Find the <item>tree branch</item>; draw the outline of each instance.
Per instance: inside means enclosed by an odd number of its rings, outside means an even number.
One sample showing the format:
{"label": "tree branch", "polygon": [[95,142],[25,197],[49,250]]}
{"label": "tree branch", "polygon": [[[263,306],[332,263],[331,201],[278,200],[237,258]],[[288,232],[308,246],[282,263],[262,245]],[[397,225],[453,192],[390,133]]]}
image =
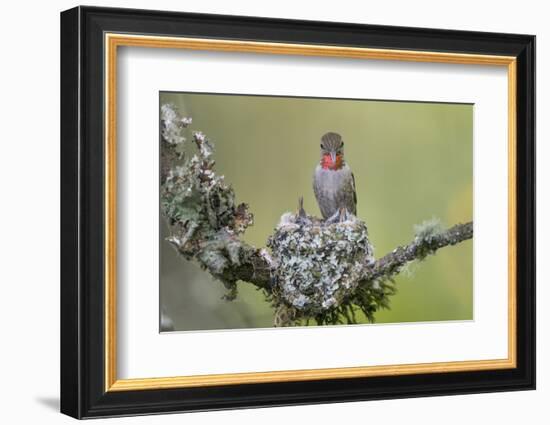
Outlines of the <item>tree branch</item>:
{"label": "tree branch", "polygon": [[467,222],[467,223],[455,225],[447,230],[436,234],[427,238],[418,236],[410,243],[404,246],[400,246],[376,261],[372,267],[367,267],[362,280],[367,281],[372,281],[381,278],[389,278],[399,273],[407,263],[417,260],[423,260],[427,255],[434,254],[439,249],[447,246],[451,246],[473,237],[473,222]]}

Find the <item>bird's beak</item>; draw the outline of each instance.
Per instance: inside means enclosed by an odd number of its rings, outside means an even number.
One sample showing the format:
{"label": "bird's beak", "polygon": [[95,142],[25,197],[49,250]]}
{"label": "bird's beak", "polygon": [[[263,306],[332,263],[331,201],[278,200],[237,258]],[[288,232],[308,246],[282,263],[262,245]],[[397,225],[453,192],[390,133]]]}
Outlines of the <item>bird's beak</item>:
{"label": "bird's beak", "polygon": [[334,152],[330,152],[331,160],[332,160],[332,164],[335,164],[336,162],[336,153]]}

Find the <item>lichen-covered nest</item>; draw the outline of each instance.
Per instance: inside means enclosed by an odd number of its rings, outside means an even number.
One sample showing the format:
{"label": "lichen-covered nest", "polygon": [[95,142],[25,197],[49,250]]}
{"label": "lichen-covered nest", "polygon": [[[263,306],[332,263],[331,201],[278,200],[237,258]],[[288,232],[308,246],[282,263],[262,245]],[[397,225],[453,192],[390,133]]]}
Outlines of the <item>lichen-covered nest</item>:
{"label": "lichen-covered nest", "polygon": [[283,308],[290,308],[295,316],[310,317],[322,314],[331,309],[337,308],[353,294],[359,282],[364,268],[373,262],[373,248],[369,241],[367,228],[364,222],[349,214],[336,222],[329,223],[310,216],[288,213],[283,215],[269,243],[276,266],[273,271],[274,283],[274,292]]}

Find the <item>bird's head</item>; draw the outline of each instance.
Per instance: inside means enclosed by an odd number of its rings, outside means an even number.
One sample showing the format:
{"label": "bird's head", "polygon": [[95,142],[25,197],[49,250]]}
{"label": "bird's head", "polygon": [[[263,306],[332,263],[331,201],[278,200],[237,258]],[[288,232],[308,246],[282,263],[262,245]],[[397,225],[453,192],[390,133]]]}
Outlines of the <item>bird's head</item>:
{"label": "bird's head", "polygon": [[329,132],[322,136],[320,145],[321,151],[321,159],[320,163],[323,169],[327,169],[336,170],[341,168],[344,164],[344,156],[343,149],[344,143],[341,136],[338,134],[333,132]]}

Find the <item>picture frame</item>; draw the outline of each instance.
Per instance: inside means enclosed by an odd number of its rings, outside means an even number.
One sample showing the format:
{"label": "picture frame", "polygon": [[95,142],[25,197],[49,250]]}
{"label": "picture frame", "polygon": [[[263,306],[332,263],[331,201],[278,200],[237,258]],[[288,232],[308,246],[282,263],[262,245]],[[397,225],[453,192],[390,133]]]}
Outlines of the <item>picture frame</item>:
{"label": "picture frame", "polygon": [[[117,9],[80,6],[61,13],[61,378],[61,412],[76,418],[83,418],[367,400],[535,389],[535,36],[525,35],[427,29],[124,9]],[[120,330],[117,326],[117,229],[117,170],[117,120],[122,114],[116,99],[117,87],[121,85],[117,56],[121,47],[225,52],[229,54],[265,54],[278,56],[390,61],[400,64],[411,63],[477,65],[501,67],[507,74],[508,159],[506,220],[508,228],[506,300],[507,306],[506,336],[508,354],[505,358],[383,365],[280,370],[121,379],[117,373],[117,344]]]}

